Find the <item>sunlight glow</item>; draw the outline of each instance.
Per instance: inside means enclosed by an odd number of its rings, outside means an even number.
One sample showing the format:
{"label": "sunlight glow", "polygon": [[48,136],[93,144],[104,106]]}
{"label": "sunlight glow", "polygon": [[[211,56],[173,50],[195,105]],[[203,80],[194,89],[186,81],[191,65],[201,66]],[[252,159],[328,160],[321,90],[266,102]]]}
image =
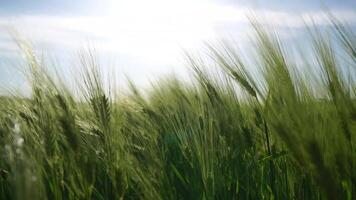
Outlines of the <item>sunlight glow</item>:
{"label": "sunlight glow", "polygon": [[130,1],[111,1],[109,12],[106,16],[105,23],[99,25],[102,35],[106,35],[111,41],[108,47],[114,50],[119,46],[121,51],[123,50],[129,53],[135,53],[148,59],[152,59],[156,62],[162,62],[176,58],[177,54],[181,53],[181,48],[193,48],[198,46],[203,41],[217,37],[213,26],[220,21],[236,20],[239,18],[244,18],[244,14],[235,8],[219,6],[206,2],[181,0],[183,1],[165,1],[161,0],[143,1],[134,0]]}

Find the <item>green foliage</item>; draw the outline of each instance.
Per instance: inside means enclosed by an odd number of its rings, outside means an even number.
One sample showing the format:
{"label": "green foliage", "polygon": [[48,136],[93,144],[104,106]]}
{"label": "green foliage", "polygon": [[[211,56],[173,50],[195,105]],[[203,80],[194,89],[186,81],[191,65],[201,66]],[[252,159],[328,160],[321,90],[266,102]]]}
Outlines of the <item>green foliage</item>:
{"label": "green foliage", "polygon": [[[187,56],[195,80],[189,84],[172,77],[160,80],[144,93],[129,81],[129,93],[118,96],[112,96],[113,91],[106,91],[99,65],[92,51],[80,53],[82,73],[78,82],[83,99],[79,100],[64,85],[49,74],[26,45],[21,46],[29,63],[32,94],[30,98],[6,97],[0,98],[0,199],[351,199],[356,199],[355,150],[356,114],[355,87],[355,41],[352,33],[335,22],[334,32],[337,37],[335,41],[317,31],[311,33],[315,55],[301,55],[305,60],[304,65],[320,68],[322,72],[314,74],[322,79],[308,80],[302,78],[311,71],[299,71],[295,69],[296,61],[286,57],[285,47],[275,35],[271,35],[256,25],[256,56],[252,58],[260,65],[261,74],[252,76],[250,70],[252,66],[245,62],[236,50],[227,44],[220,46],[208,45],[209,56],[200,58]],[[343,73],[345,63],[349,65],[349,76],[345,77]],[[346,62],[342,62],[337,55],[345,53]],[[210,74],[211,66],[219,68]]]}

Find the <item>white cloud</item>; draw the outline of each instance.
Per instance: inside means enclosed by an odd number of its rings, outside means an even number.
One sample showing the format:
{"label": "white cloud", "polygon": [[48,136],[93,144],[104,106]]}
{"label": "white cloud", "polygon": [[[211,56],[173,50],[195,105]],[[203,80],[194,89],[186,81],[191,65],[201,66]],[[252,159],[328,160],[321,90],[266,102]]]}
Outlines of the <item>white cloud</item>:
{"label": "white cloud", "polygon": [[[214,40],[227,35],[234,36],[237,32],[240,38],[250,30],[245,27],[249,22],[248,16],[255,15],[263,24],[267,24],[277,28],[286,27],[299,28],[312,22],[317,25],[326,25],[330,22],[322,11],[295,14],[266,10],[251,10],[245,7],[223,5],[204,2],[183,0],[179,1],[165,1],[161,0],[143,1],[138,4],[137,0],[130,1],[117,1],[120,3],[113,3],[111,11],[107,15],[97,16],[87,16],[67,17],[43,15],[37,15],[3,16],[0,20],[0,40],[9,40],[5,26],[12,26],[22,35],[50,50],[56,47],[66,49],[70,52],[84,45],[89,41],[93,42],[100,51],[119,54],[152,66],[157,65],[156,71],[167,71],[167,65],[176,66],[181,53],[181,48],[195,49],[201,45],[203,41]],[[348,10],[341,10],[331,12],[344,22],[356,24],[356,13]],[[0,44],[0,56],[5,54],[7,49],[12,51],[16,48],[8,42]],[[145,71],[140,71],[136,73],[145,73]],[[245,41],[245,38],[238,41]]]}
{"label": "white cloud", "polygon": [[[303,27],[306,25],[330,25],[330,20],[327,14],[323,11],[319,11],[299,13],[290,13],[278,11],[258,11],[257,15],[264,23],[278,27],[283,27],[298,28]],[[330,12],[334,16],[341,22],[352,24],[356,24],[356,13],[351,10],[335,10]]]}
{"label": "white cloud", "polygon": [[[319,11],[306,13],[294,14],[283,12],[264,10],[250,10],[244,7],[232,6],[225,6],[208,3],[203,4],[193,3],[186,1],[177,1],[175,4],[157,0],[137,7],[135,1],[126,1],[132,3],[122,3],[114,4],[112,13],[106,16],[76,17],[34,16],[28,15],[3,17],[0,21],[0,27],[12,26],[28,38],[36,42],[67,47],[77,47],[87,40],[93,41],[105,49],[132,53],[139,50],[145,51],[151,49],[164,49],[169,52],[172,46],[194,47],[199,42],[219,37],[215,28],[222,25],[230,26],[233,25],[236,29],[239,25],[250,22],[247,16],[254,15],[263,23],[277,27],[286,27],[297,28],[302,27],[306,24],[327,25],[329,21],[323,12]],[[343,21],[350,23],[356,23],[356,13],[351,11],[335,11],[332,13]],[[1,30],[0,34],[4,34]]]}

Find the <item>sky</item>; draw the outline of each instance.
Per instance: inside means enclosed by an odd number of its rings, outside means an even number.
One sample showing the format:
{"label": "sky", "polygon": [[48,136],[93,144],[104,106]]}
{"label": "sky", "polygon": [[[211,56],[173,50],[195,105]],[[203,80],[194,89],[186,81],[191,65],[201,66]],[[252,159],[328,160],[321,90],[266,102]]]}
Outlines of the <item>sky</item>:
{"label": "sky", "polygon": [[0,0],[0,94],[4,93],[6,89],[11,88],[25,90],[27,84],[18,74],[18,62],[21,55],[12,34],[15,30],[17,36],[30,41],[38,52],[44,53],[58,62],[59,67],[65,71],[70,71],[79,50],[89,45],[94,46],[98,53],[99,58],[105,61],[103,65],[104,71],[110,72],[109,66],[122,75],[127,75],[135,82],[142,85],[147,85],[149,81],[163,75],[173,73],[185,76],[186,70],[182,54],[183,49],[193,51],[202,49],[206,41],[218,41],[222,39],[232,39],[242,45],[248,45],[250,32],[248,16],[253,14],[275,28],[280,30],[281,37],[287,40],[298,36],[298,31],[307,23],[313,22],[318,26],[325,26],[329,23],[323,10],[327,9],[344,22],[356,27],[356,0],[301,0],[297,1],[287,0]]}

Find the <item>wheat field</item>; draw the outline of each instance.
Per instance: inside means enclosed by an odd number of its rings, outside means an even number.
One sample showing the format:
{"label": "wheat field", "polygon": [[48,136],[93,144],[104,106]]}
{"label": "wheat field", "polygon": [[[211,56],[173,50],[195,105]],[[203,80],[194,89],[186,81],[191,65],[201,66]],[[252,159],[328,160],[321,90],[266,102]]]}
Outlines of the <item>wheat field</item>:
{"label": "wheat field", "polygon": [[356,198],[356,135],[356,38],[352,30],[336,22],[327,32],[309,28],[309,43],[312,48],[312,55],[299,50],[296,55],[286,53],[294,48],[279,40],[278,34],[272,34],[255,24],[253,53],[248,61],[229,43],[207,44],[205,56],[194,56],[186,51],[187,68],[192,76],[189,82],[182,80],[175,76],[162,77],[147,90],[143,90],[130,81],[126,92],[117,91],[116,85],[107,86],[98,66],[96,56],[89,51],[80,53],[81,71],[76,82],[81,98],[71,89],[65,86],[66,77],[57,77],[46,70],[46,66],[36,57],[30,47],[19,44],[25,56],[28,69],[27,77],[31,87],[31,97],[16,95],[0,97],[0,199],[155,199],[346,199],[351,200]]}

